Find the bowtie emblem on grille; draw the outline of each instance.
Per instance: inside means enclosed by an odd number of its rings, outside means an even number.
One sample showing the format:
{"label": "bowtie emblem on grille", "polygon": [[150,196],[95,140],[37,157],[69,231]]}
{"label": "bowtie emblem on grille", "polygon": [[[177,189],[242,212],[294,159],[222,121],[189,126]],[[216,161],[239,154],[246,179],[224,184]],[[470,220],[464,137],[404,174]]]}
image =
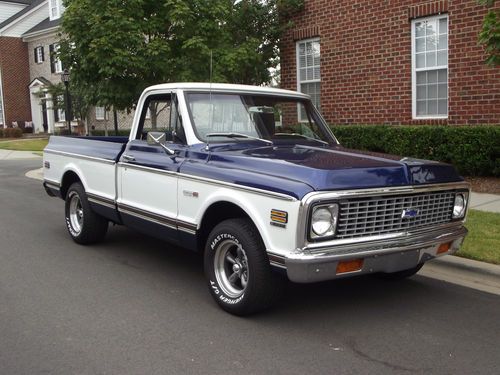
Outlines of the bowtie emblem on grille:
{"label": "bowtie emblem on grille", "polygon": [[402,211],[401,218],[404,219],[412,219],[417,217],[419,212],[419,210],[417,209],[405,209]]}

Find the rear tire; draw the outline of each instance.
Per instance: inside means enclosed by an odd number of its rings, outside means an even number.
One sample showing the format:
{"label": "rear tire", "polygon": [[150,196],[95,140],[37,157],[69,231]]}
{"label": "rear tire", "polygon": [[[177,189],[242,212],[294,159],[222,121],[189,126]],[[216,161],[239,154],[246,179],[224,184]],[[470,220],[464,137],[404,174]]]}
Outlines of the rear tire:
{"label": "rear tire", "polygon": [[103,240],[107,232],[108,226],[108,222],[106,219],[92,211],[82,184],[78,182],[72,184],[68,190],[66,197],[65,210],[65,220],[68,231],[74,241],[80,244],[91,244]]}
{"label": "rear tire", "polygon": [[232,314],[242,316],[258,312],[270,307],[284,289],[285,281],[283,277],[274,273],[271,268],[264,244],[256,228],[250,220],[242,218],[226,220],[220,223],[211,231],[206,243],[204,257],[204,267],[209,289],[212,296],[222,309]]}
{"label": "rear tire", "polygon": [[422,263],[414,267],[409,269],[396,272],[388,273],[382,273],[376,274],[376,276],[382,279],[387,280],[401,280],[407,278],[408,278],[414,275],[423,267],[424,263]]}

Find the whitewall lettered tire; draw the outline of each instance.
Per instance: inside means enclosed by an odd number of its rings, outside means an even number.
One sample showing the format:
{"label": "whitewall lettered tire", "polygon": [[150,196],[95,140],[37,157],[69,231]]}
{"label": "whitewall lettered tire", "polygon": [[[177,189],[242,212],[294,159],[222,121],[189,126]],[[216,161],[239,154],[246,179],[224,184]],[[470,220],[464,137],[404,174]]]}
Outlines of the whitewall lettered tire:
{"label": "whitewall lettered tire", "polygon": [[74,241],[80,244],[89,244],[99,242],[105,237],[108,227],[108,222],[106,219],[92,211],[84,189],[81,183],[77,182],[71,185],[66,195],[65,206],[65,220],[68,231]]}
{"label": "whitewall lettered tire", "polygon": [[205,247],[204,260],[204,266],[210,292],[221,308],[230,313],[237,315],[245,315],[257,312],[269,308],[281,293],[284,285],[284,279],[272,271],[263,242],[256,228],[250,220],[243,218],[224,220],[216,226],[210,233]]}

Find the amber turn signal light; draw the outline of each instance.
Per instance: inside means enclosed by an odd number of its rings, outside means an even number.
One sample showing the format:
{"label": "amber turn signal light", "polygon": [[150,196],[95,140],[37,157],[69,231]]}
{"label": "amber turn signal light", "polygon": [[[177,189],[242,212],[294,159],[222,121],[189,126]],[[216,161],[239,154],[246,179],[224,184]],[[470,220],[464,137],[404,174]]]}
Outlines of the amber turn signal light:
{"label": "amber turn signal light", "polygon": [[445,253],[445,252],[449,251],[449,250],[451,246],[451,242],[447,242],[449,243],[444,243],[439,246],[437,252],[437,254]]}
{"label": "amber turn signal light", "polygon": [[363,265],[363,259],[355,259],[357,260],[345,261],[340,261],[337,266],[336,271],[337,275],[338,274],[357,271],[361,270]]}

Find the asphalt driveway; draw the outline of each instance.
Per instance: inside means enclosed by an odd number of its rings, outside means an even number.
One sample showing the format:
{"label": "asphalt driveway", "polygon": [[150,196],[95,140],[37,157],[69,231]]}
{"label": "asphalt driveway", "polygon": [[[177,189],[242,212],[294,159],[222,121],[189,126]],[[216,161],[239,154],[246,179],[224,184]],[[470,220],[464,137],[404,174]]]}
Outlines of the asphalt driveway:
{"label": "asphalt driveway", "polygon": [[63,220],[63,201],[46,196],[39,181],[26,178],[25,173],[39,166],[41,160],[0,161],[0,374],[376,374],[495,374],[500,367],[500,296],[420,276],[397,283],[384,282],[369,277],[310,285],[289,285],[287,294],[274,310],[248,318],[235,317],[221,311],[211,299],[203,278],[201,257],[121,227],[111,227],[105,243],[90,247],[75,245],[68,236]]}

